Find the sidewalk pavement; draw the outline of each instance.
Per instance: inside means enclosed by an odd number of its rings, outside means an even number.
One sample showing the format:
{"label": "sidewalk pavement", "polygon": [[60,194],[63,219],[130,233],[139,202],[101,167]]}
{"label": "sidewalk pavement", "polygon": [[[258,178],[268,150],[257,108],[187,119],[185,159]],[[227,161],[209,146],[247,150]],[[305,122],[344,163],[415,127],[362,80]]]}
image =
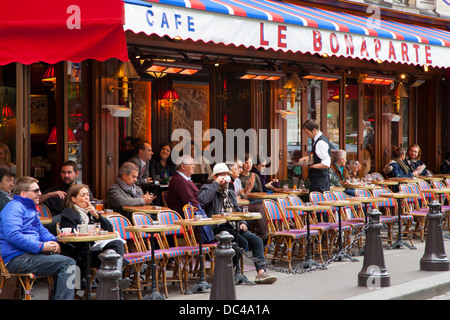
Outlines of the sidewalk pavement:
{"label": "sidewalk pavement", "polygon": [[[361,270],[364,260],[364,256],[354,256],[360,261],[352,262],[347,259],[329,264],[326,270],[320,270],[299,274],[280,273],[272,270],[268,270],[269,274],[276,275],[279,279],[272,285],[248,285],[242,284],[236,285],[236,291],[237,303],[244,300],[248,301],[275,300],[283,301],[290,300],[425,300],[450,291],[450,272],[433,272],[420,270],[420,259],[424,256],[425,244],[414,238],[415,251],[404,246],[400,249],[388,250],[385,244],[383,251],[386,269],[390,277],[390,286],[377,289],[372,289],[357,286],[358,280],[358,274]],[[169,301],[185,301],[182,303],[210,300],[210,292],[186,295],[179,293],[178,286],[169,284]],[[33,300],[47,300],[47,285],[36,283]],[[250,281],[255,279],[256,273],[252,261],[245,257],[244,273]],[[450,240],[444,240],[445,251],[448,257],[450,253]],[[136,300],[136,294],[125,294],[125,300]],[[281,262],[277,262],[275,267],[284,267],[287,271],[287,266]],[[212,284],[212,278],[208,275],[206,281]]]}

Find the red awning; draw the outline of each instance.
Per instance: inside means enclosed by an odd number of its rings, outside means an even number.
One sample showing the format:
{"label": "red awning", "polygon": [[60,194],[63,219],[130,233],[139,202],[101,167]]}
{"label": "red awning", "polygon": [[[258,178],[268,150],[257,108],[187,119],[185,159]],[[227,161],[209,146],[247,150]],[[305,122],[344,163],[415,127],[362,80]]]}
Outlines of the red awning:
{"label": "red awning", "polygon": [[124,21],[124,2],[119,0],[22,0],[20,1],[9,1],[8,5],[4,5],[0,11],[0,65],[16,62],[27,64],[42,61],[52,64],[65,60],[75,62],[79,62],[86,59],[95,59],[101,61],[111,58],[116,58],[124,61],[128,61],[127,46],[123,27]]}

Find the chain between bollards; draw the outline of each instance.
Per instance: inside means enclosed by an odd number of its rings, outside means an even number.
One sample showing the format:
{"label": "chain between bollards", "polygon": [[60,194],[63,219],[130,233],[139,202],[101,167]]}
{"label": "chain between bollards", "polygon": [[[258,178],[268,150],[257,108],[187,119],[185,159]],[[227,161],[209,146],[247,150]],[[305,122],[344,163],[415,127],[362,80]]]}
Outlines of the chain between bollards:
{"label": "chain between bollards", "polygon": [[352,248],[365,233],[369,227],[370,223],[366,223],[363,228],[355,237],[352,242],[340,251],[323,263],[316,267],[308,268],[304,268],[300,266],[295,267],[291,270],[285,268],[277,267],[272,265],[268,265],[256,258],[250,253],[241,248],[235,243],[232,244],[234,249],[240,252],[248,258],[256,263],[265,264],[265,268],[272,271],[289,274],[299,274],[310,273],[319,270],[326,270],[328,265],[340,259],[343,254]]}

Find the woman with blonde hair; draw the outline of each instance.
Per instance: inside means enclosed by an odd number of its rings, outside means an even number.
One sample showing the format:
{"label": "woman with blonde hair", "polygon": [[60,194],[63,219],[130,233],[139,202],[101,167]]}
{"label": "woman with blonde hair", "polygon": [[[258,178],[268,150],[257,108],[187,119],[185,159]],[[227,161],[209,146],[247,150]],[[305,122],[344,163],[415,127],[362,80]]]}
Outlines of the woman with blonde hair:
{"label": "woman with blonde hair", "polygon": [[15,164],[11,162],[11,155],[10,150],[7,144],[2,142],[1,144],[0,142],[0,167],[4,167],[8,169],[14,174],[16,174],[16,166]]}

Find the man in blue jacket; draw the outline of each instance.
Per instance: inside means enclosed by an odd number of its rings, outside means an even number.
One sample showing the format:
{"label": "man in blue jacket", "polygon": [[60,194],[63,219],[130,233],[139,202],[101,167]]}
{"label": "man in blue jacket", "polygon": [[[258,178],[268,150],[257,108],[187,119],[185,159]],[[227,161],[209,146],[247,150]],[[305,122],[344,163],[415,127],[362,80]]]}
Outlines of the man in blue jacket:
{"label": "man in blue jacket", "polygon": [[17,180],[13,190],[13,200],[7,203],[3,210],[0,213],[0,252],[8,270],[12,273],[32,273],[44,276],[50,275],[56,277],[55,287],[51,295],[51,299],[60,300],[72,300],[74,296],[75,262],[72,258],[60,255],[60,246],[53,235],[41,224],[36,206],[39,202],[39,197],[41,194],[37,180],[31,177],[22,177]]}

